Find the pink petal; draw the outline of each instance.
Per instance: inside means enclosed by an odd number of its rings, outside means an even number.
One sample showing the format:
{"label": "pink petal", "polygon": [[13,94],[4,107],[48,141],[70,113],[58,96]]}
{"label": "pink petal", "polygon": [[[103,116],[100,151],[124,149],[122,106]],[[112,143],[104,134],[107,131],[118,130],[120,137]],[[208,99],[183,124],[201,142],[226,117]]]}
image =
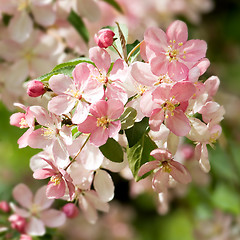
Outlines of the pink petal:
{"label": "pink petal", "polygon": [[159,54],[155,57],[151,58],[149,62],[150,62],[151,68],[152,73],[158,76],[167,74],[168,73],[168,69],[169,61],[166,57],[164,53],[162,55],[161,53]]}
{"label": "pink petal", "polygon": [[107,101],[103,100],[101,100],[91,105],[90,113],[94,116],[98,118],[104,116],[108,116],[107,113],[108,109],[108,105]]}
{"label": "pink petal", "polygon": [[112,138],[116,137],[121,128],[121,124],[120,120],[116,121],[112,121],[109,126],[108,129],[108,134],[111,139],[112,136]]}
{"label": "pink petal", "polygon": [[207,79],[204,83],[205,87],[205,89],[211,97],[215,95],[219,87],[220,83],[220,81],[218,77],[216,76],[211,76],[211,77]]}
{"label": "pink petal", "polygon": [[164,110],[160,108],[154,110],[153,111],[150,117],[149,122],[150,129],[153,131],[159,131],[160,129],[160,127],[164,120],[165,119]]}
{"label": "pink petal", "polygon": [[204,58],[200,60],[195,66],[197,66],[200,70],[200,75],[203,75],[206,71],[209,66],[210,66],[210,61],[206,58]]}
{"label": "pink petal", "polygon": [[171,166],[171,170],[170,175],[177,181],[183,184],[187,184],[187,183],[191,182],[192,179],[190,174],[189,172],[184,165],[180,164],[180,163],[173,160],[171,160],[170,163]]}
{"label": "pink petal", "polygon": [[29,188],[24,184],[18,184],[13,190],[13,196],[16,201],[22,206],[28,209],[31,207],[33,200],[33,195]]}
{"label": "pink petal", "polygon": [[161,169],[157,171],[152,181],[152,186],[153,188],[157,193],[166,192],[168,187],[169,177],[169,173],[164,171],[163,171],[162,167]]}
{"label": "pink petal", "polygon": [[90,75],[90,73],[89,64],[87,63],[79,63],[74,69],[72,74],[73,76],[74,81],[76,85],[76,87],[77,85],[79,90],[82,85],[84,86],[85,84],[85,82],[87,82]]}
{"label": "pink petal", "polygon": [[49,123],[52,123],[53,121],[49,115],[47,110],[42,107],[38,106],[32,106],[29,108],[32,113],[36,119],[39,124],[43,126],[48,126],[49,128]]}
{"label": "pink petal", "polygon": [[178,102],[182,102],[187,101],[191,98],[196,91],[195,85],[190,82],[182,81],[181,82],[177,82],[172,88],[170,92],[170,95],[175,97],[175,98]]}
{"label": "pink petal", "polygon": [[101,48],[97,47],[94,47],[89,50],[89,56],[90,58],[95,64],[100,71],[102,71],[103,74],[107,74],[107,73],[109,69],[111,64],[111,60],[110,56],[107,51]]}
{"label": "pink petal", "polygon": [[42,221],[32,216],[30,219],[30,220],[26,227],[26,233],[31,236],[42,236],[46,233],[44,225]]}
{"label": "pink petal", "polygon": [[72,122],[75,124],[79,124],[86,120],[87,117],[89,113],[90,107],[91,106],[87,103],[82,101],[78,101],[78,103],[76,109],[72,118]]}
{"label": "pink petal", "polygon": [[154,160],[154,161],[147,162],[141,166],[138,172],[138,176],[140,176],[140,177],[147,173],[148,172],[155,169],[159,166],[159,162],[158,160]]}
{"label": "pink petal", "polygon": [[43,222],[47,227],[54,228],[62,226],[65,223],[66,219],[66,215],[61,211],[59,211],[54,209],[50,209],[42,212],[41,213],[40,217]]}
{"label": "pink petal", "polygon": [[49,80],[49,86],[53,91],[54,92],[58,94],[62,94],[66,92],[70,87],[71,89],[71,85],[73,85],[73,80],[69,77],[63,74],[59,74],[57,75],[53,75]]}
{"label": "pink petal", "polygon": [[146,117],[150,117],[153,110],[160,107],[159,106],[156,102],[153,101],[152,96],[152,91],[145,91],[140,101],[140,107],[141,111]]}
{"label": "pink petal", "polygon": [[[176,42],[176,46],[179,43],[185,43],[187,41],[188,37],[188,31],[187,26],[184,22],[177,20],[170,24],[169,27],[167,29],[166,34],[168,38],[168,42],[170,40],[174,41],[173,40],[177,41]],[[175,43],[170,43],[173,44]]]}
{"label": "pink petal", "polygon": [[109,99],[113,99],[114,98],[120,101],[124,104],[126,104],[128,99],[128,95],[127,95],[126,91],[119,87],[114,83],[110,84],[109,84],[105,92],[105,96]]}
{"label": "pink petal", "polygon": [[187,79],[188,74],[189,70],[187,66],[184,64],[178,61],[173,61],[169,63],[168,68],[168,74],[174,81],[178,81]]}
{"label": "pink petal", "polygon": [[31,213],[27,210],[22,208],[20,208],[14,204],[15,203],[10,202],[10,206],[13,212],[19,215],[24,218],[26,218],[30,217]]}
{"label": "pink petal", "polygon": [[104,202],[107,202],[112,200],[114,196],[114,185],[111,177],[106,171],[99,169],[98,171],[97,169],[94,179],[94,183],[93,181],[94,188],[98,194],[100,199]]}
{"label": "pink petal", "polygon": [[112,81],[121,80],[119,81],[124,82],[126,80],[127,74],[129,69],[127,64],[126,63],[123,59],[118,59],[114,62],[113,67],[110,73],[111,75],[110,74],[110,78]]}
{"label": "pink petal", "polygon": [[29,137],[33,131],[33,128],[29,128],[18,140],[17,143],[19,144],[19,148],[23,148],[27,146],[28,146],[28,141]]}
{"label": "pink petal", "polygon": [[34,131],[29,135],[28,139],[28,143],[31,148],[39,148],[43,149],[47,147],[48,146],[52,145],[53,142],[52,139],[50,139],[46,138],[43,134],[44,134],[44,130],[41,128],[39,129],[38,129]]}
{"label": "pink petal", "polygon": [[208,158],[208,152],[206,144],[202,144],[201,153],[200,159],[199,162],[200,166],[203,171],[207,173],[208,172],[210,171],[210,164]]}
{"label": "pink petal", "polygon": [[163,162],[163,161],[167,161],[171,159],[172,158],[172,154],[167,150],[163,148],[158,148],[153,150],[152,150],[150,154],[152,156],[157,160]]}
{"label": "pink petal", "polygon": [[39,169],[35,171],[33,175],[34,178],[37,179],[45,179],[52,176],[53,175],[57,173],[53,170],[51,169]]}
{"label": "pink petal", "polygon": [[180,136],[186,136],[189,132],[191,130],[191,126],[188,119],[185,114],[181,111],[176,111],[176,110],[172,112],[174,113],[173,117],[170,112],[168,115],[168,119],[167,117],[165,123],[167,127],[167,128],[175,134],[175,135]]}
{"label": "pink petal", "polygon": [[[188,62],[196,62],[202,58],[204,58],[206,55],[207,45],[205,41],[201,40],[189,40],[179,49],[180,53],[180,57],[181,57],[183,61]],[[184,56],[186,57],[183,57]]]}
{"label": "pink petal", "polygon": [[153,101],[160,105],[161,105],[167,101],[165,100],[170,100],[170,98],[171,98],[173,94],[171,94],[171,90],[172,86],[168,84],[162,84],[156,88],[152,93],[152,95]]}
{"label": "pink petal", "polygon": [[51,99],[48,104],[48,110],[53,113],[59,115],[68,113],[72,110],[75,105],[76,101],[76,99],[66,95],[60,95]]}
{"label": "pink petal", "polygon": [[55,199],[48,199],[46,195],[46,191],[47,187],[46,185],[38,189],[34,197],[34,203],[38,205],[40,211],[44,210],[48,208],[53,204],[54,200]]}
{"label": "pink petal", "polygon": [[134,79],[136,81],[144,86],[153,86],[155,82],[159,81],[158,80],[157,76],[155,75],[151,72],[151,68],[150,64],[141,62],[134,62],[136,63],[132,64],[130,72],[131,75]]}
{"label": "pink petal", "polygon": [[56,184],[50,180],[47,186],[46,192],[46,196],[51,199],[54,198],[58,199],[59,198],[63,197],[65,193],[66,188],[65,181],[62,179],[60,179],[60,183],[58,184]]}
{"label": "pink petal", "polygon": [[109,136],[108,133],[108,129],[104,129],[103,127],[98,127],[95,131],[91,133],[90,139],[90,143],[94,144],[97,148],[98,147],[106,143]]}
{"label": "pink petal", "polygon": [[107,115],[110,119],[114,120],[120,117],[124,110],[124,106],[122,102],[114,99],[109,99],[107,102],[108,106],[107,107]]}
{"label": "pink petal", "polygon": [[90,133],[96,130],[97,128],[97,119],[93,116],[88,116],[86,120],[78,125],[78,130],[83,133]]}

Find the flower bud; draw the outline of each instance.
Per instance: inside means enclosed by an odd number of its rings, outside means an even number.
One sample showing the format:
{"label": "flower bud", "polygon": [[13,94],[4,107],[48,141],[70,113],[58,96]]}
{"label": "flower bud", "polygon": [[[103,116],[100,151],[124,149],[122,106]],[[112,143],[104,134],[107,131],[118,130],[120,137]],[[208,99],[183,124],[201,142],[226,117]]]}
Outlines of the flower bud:
{"label": "flower bud", "polygon": [[25,228],[27,223],[26,222],[25,218],[22,217],[16,214],[12,214],[8,219],[10,221],[12,229],[14,229],[20,232],[21,233],[25,233]]}
{"label": "flower bud", "polygon": [[113,38],[115,34],[112,30],[108,29],[102,29],[97,33],[99,34],[95,34],[94,39],[97,45],[101,48],[106,48],[112,45],[114,40]]}
{"label": "flower bud", "polygon": [[0,201],[0,210],[2,210],[4,212],[10,212],[10,208],[9,204],[5,201]]}
{"label": "flower bud", "polygon": [[66,215],[68,218],[73,218],[77,217],[79,213],[79,209],[72,203],[69,203],[65,205],[62,210],[63,210],[63,211]]}
{"label": "flower bud", "polygon": [[37,97],[43,95],[46,91],[44,85],[41,81],[33,80],[29,82],[27,88],[27,94],[31,97]]}

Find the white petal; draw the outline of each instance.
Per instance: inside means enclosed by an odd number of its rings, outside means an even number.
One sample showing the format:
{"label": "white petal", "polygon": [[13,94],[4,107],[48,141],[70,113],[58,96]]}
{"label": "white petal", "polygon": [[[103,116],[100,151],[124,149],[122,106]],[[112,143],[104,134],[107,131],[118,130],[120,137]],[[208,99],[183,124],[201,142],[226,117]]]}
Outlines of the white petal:
{"label": "white petal", "polygon": [[42,7],[36,6],[32,6],[32,10],[34,17],[35,21],[41,25],[45,26],[46,27],[51,25],[54,24],[55,20],[56,20],[56,16],[53,10],[51,5],[47,6],[40,6]]}
{"label": "white petal", "polygon": [[14,203],[10,203],[10,206],[14,213],[15,213],[25,218],[28,218],[30,216],[30,212],[27,211],[27,210],[17,207]]}
{"label": "white petal", "polygon": [[62,212],[54,209],[50,209],[41,213],[41,219],[47,227],[49,227],[53,228],[61,226],[65,223],[66,219],[66,215]]}
{"label": "white petal", "polygon": [[114,185],[111,177],[106,171],[102,170],[98,170],[95,175],[94,181],[93,184],[96,191],[98,193],[99,197],[102,201],[107,202],[112,200],[114,196]]}
{"label": "white petal", "polygon": [[31,217],[30,221],[29,222],[26,227],[26,233],[31,236],[42,236],[46,233],[44,225],[42,221],[34,217]]}

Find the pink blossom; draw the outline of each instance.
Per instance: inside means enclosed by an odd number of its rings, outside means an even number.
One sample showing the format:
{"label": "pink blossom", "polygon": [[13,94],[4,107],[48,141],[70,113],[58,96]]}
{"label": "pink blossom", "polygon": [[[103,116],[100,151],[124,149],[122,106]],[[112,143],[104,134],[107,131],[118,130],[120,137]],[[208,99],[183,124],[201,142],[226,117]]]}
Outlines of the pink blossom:
{"label": "pink blossom", "polygon": [[188,74],[190,68],[200,60],[205,57],[207,46],[205,41],[201,40],[191,40],[187,41],[188,35],[187,26],[184,22],[177,20],[170,25],[165,33],[161,29],[153,27],[146,30],[144,38],[146,45],[146,53],[152,69],[153,73],[157,75],[163,75],[168,74],[172,79],[177,80],[182,80],[187,78]]}
{"label": "pink blossom", "polygon": [[120,117],[124,110],[124,107],[122,102],[115,99],[109,99],[108,101],[102,100],[101,100],[96,103],[91,105],[90,112],[92,115],[87,117],[87,119],[82,123],[78,125],[78,130],[83,133],[91,133],[90,138],[90,143],[94,144],[96,146],[100,146],[106,143],[106,142],[109,137],[113,137],[116,136],[119,131],[121,127],[121,123],[120,120],[116,120]]}
{"label": "pink blossom", "polygon": [[14,104],[14,105],[21,108],[26,112],[24,113],[15,113],[11,115],[10,120],[10,124],[21,128],[29,128],[18,140],[19,148],[23,148],[27,146],[28,144],[28,139],[30,135],[34,130],[35,122],[35,118],[29,107],[27,107],[21,104],[17,103]]}
{"label": "pink blossom", "polygon": [[97,33],[99,34],[95,34],[94,39],[97,45],[101,48],[106,48],[112,45],[113,43],[113,38],[115,34],[112,30],[108,29],[102,29]]}
{"label": "pink blossom", "polygon": [[27,92],[27,94],[31,97],[38,97],[42,95],[46,92],[44,85],[42,82],[35,80],[33,80],[28,83]]}
{"label": "pink blossom", "polygon": [[67,218],[76,218],[79,214],[79,210],[76,206],[76,205],[72,203],[68,203],[64,205],[62,209],[62,211],[66,214]]}
{"label": "pink blossom", "polygon": [[16,214],[28,220],[25,227],[25,234],[32,236],[41,236],[45,234],[45,226],[52,228],[59,227],[65,223],[66,217],[64,213],[60,211],[53,209],[49,209],[54,200],[46,198],[46,186],[41,187],[34,196],[28,187],[24,184],[18,184],[13,190],[13,198],[24,208],[21,208],[12,203],[11,202],[11,207]]}
{"label": "pink blossom", "polygon": [[0,201],[0,210],[4,212],[9,212],[10,211],[10,207],[8,203],[9,202],[4,201]]}
{"label": "pink blossom", "polygon": [[103,97],[104,93],[103,87],[97,80],[90,77],[92,65],[87,63],[79,63],[75,68],[73,72],[73,80],[69,77],[62,74],[52,76],[49,81],[49,86],[58,96],[54,97],[51,101],[50,100],[48,106],[48,110],[58,115],[69,113],[76,105],[76,109],[73,115],[72,119],[73,123],[78,124],[85,120],[89,112],[90,103],[93,103],[99,100]]}
{"label": "pink blossom", "polygon": [[183,81],[182,82],[178,82],[171,87],[170,85],[163,84],[156,88],[152,94],[154,101],[159,104],[159,108],[154,109],[151,114],[149,121],[150,128],[154,131],[158,131],[163,121],[165,120],[165,124],[175,135],[180,136],[185,136],[190,131],[191,127],[189,121],[184,112],[187,108],[189,99],[192,97],[195,92],[195,88],[193,84],[189,82]]}
{"label": "pink blossom", "polygon": [[170,174],[173,178],[173,179],[180,183],[185,184],[189,183],[191,181],[191,177],[188,171],[185,167],[185,166],[173,160],[172,155],[168,150],[159,148],[154,150],[150,153],[151,157],[152,155],[156,160],[148,162],[141,166],[138,173],[139,176],[142,176],[148,172],[152,170],[155,170],[154,176],[152,181],[152,185],[155,191],[159,193],[162,192],[167,192],[167,188],[169,183],[169,178]]}
{"label": "pink blossom", "polygon": [[32,237],[28,235],[24,234],[21,234],[20,239],[18,240],[32,240]]}
{"label": "pink blossom", "polygon": [[46,196],[49,198],[60,198],[64,196],[66,191],[66,185],[68,188],[69,195],[71,201],[75,192],[75,188],[72,182],[72,180],[69,174],[63,169],[57,166],[56,162],[53,160],[51,161],[46,159],[42,159],[48,164],[48,167],[45,167],[41,169],[36,169],[34,172],[33,177],[36,179],[45,179],[49,177],[50,177],[50,181],[48,183],[46,190]]}

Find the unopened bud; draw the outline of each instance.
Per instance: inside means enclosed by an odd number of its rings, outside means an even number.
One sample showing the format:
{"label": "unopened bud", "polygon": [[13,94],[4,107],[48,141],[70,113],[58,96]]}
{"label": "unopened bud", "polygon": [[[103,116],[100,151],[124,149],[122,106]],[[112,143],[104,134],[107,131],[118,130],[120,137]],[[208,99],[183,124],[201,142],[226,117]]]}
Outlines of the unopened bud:
{"label": "unopened bud", "polygon": [[33,80],[29,82],[27,88],[27,94],[31,97],[37,97],[43,95],[46,91],[46,90],[43,83],[41,81]]}
{"label": "unopened bud", "polygon": [[112,45],[114,40],[113,38],[115,34],[112,30],[108,29],[102,29],[97,33],[99,34],[95,34],[94,39],[97,45],[101,48],[106,48]]}
{"label": "unopened bud", "polygon": [[9,204],[5,201],[0,201],[0,210],[2,210],[4,212],[10,212],[11,209],[10,208]]}
{"label": "unopened bud", "polygon": [[24,234],[21,234],[20,239],[18,240],[32,240],[32,237],[28,235]]}
{"label": "unopened bud", "polygon": [[8,219],[10,221],[12,229],[14,229],[20,232],[21,233],[25,233],[26,222],[25,218],[22,217],[16,214],[11,215]]}
{"label": "unopened bud", "polygon": [[68,203],[62,208],[64,209],[62,209],[65,214],[66,214],[67,218],[73,218],[77,217],[79,213],[79,209],[72,203]]}

